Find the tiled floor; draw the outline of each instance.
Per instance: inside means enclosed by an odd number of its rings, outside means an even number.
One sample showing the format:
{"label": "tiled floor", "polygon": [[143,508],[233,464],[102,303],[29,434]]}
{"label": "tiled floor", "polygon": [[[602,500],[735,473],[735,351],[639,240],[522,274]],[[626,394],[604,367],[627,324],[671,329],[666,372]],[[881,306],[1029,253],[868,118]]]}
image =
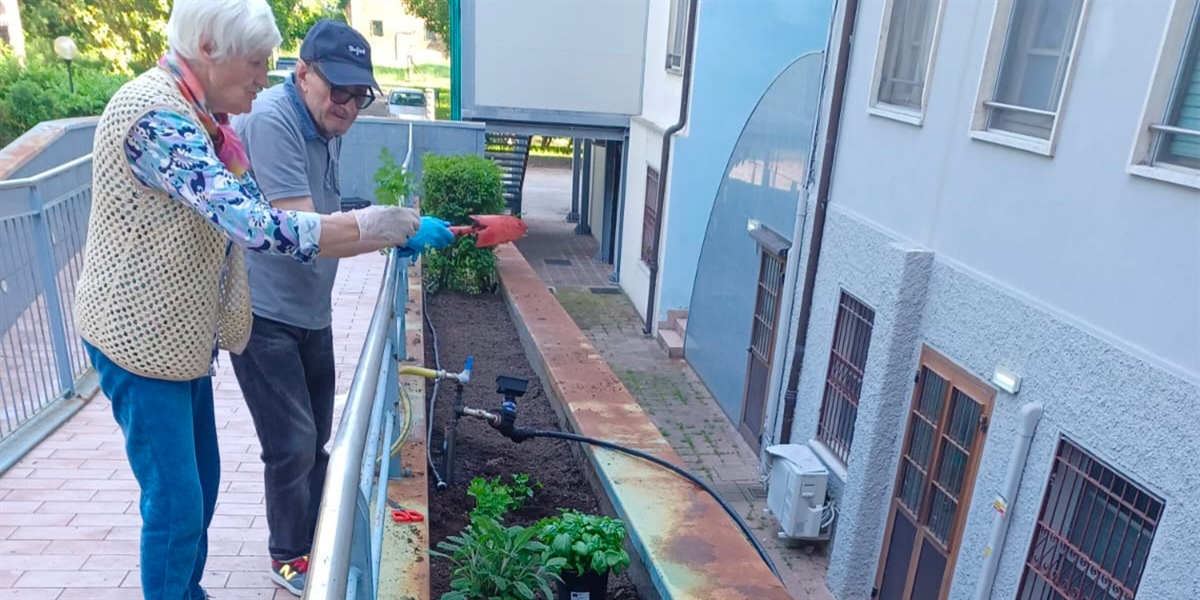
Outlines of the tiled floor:
{"label": "tiled floor", "polygon": [[[138,566],[138,488],[125,459],[122,437],[112,417],[108,400],[100,395],[0,478],[0,600],[141,599]],[[227,357],[222,356],[213,384],[222,460],[221,492],[210,534],[209,560],[203,584],[217,600],[293,598],[267,579],[266,527],[259,445]],[[334,328],[339,400],[347,393],[382,277],[384,262],[382,255],[370,254],[342,261],[334,293]]]}
{"label": "tiled floor", "polygon": [[[555,288],[556,297],[588,337],[690,469],[706,478],[757,534],[784,577],[788,589],[797,600],[814,600],[831,598],[824,584],[828,561],[819,549],[787,546],[777,538],[778,525],[770,515],[764,514],[765,490],[759,481],[757,455],[751,450],[685,361],[670,359],[654,339],[642,334],[643,322],[624,294],[596,293],[595,286],[612,286],[606,281],[612,267],[594,262],[596,243],[592,237],[576,235],[572,224],[564,222],[569,205],[570,171],[533,170],[528,176],[523,204],[530,234],[517,245],[526,259],[548,286]],[[546,258],[571,260],[571,273],[547,265]],[[596,272],[604,273],[605,282],[591,277]]]}

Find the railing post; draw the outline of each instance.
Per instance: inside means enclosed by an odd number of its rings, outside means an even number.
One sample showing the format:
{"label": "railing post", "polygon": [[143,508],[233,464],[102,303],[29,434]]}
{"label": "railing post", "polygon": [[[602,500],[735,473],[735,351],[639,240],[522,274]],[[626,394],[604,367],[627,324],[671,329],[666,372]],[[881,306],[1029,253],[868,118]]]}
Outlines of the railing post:
{"label": "railing post", "polygon": [[55,260],[52,236],[48,217],[37,185],[30,187],[30,206],[33,211],[32,219],[39,272],[48,315],[49,326],[56,363],[56,369],[64,397],[70,397],[74,392],[74,375],[71,364],[62,303],[59,293],[57,278],[57,265]]}

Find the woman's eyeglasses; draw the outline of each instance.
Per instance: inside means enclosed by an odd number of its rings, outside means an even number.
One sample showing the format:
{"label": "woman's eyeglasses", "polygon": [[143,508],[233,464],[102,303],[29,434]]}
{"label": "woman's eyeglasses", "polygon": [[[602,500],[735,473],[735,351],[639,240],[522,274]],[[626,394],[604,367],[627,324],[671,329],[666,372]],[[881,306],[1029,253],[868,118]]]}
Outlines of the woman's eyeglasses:
{"label": "woman's eyeglasses", "polygon": [[357,93],[348,87],[338,86],[330,83],[321,70],[315,66],[315,64],[310,66],[320,79],[326,83],[330,90],[330,98],[333,103],[340,105],[344,105],[353,100],[356,106],[359,110],[363,110],[372,104],[375,99],[375,95],[370,88],[366,88],[366,93]]}

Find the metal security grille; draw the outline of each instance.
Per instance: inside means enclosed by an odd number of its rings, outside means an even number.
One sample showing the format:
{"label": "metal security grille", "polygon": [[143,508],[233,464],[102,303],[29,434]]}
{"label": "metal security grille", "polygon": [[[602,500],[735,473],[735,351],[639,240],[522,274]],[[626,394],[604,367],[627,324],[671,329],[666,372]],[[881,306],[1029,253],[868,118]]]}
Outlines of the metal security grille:
{"label": "metal security grille", "polygon": [[657,170],[647,167],[644,206],[641,252],[641,259],[648,265],[653,265],[657,262],[658,252],[658,247],[654,237],[658,218],[659,174]]}
{"label": "metal security grille", "polygon": [[867,359],[873,325],[874,312],[863,303],[843,291],[840,299],[817,432],[817,438],[845,463],[847,461],[852,442],[864,371]]}
{"label": "metal security grille", "polygon": [[770,371],[772,367],[774,342],[779,316],[779,295],[782,289],[786,260],[784,256],[763,248],[760,252],[760,265],[755,306],[751,327],[749,353],[741,414],[739,420],[739,432],[756,451],[760,445]]}
{"label": "metal security grille", "polygon": [[1059,445],[1042,509],[1027,559],[1018,600],[1134,600],[1157,525],[1164,507],[1163,501],[1115,471],[1070,441],[1062,440]]}

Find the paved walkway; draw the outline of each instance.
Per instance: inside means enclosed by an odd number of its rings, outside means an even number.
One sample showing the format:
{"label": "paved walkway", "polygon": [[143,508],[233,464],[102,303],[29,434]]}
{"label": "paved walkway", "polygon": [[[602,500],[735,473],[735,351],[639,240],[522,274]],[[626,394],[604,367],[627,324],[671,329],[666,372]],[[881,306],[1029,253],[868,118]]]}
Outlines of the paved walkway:
{"label": "paved walkway", "polygon": [[[0,477],[0,600],[141,599],[138,565],[138,488],[125,458],[122,436],[111,415],[110,402],[99,395],[80,412]],[[208,566],[203,583],[216,600],[239,600],[295,598],[268,581],[267,533],[259,443],[227,357],[223,354],[213,383],[222,463],[222,482],[215,517],[211,528]],[[342,260],[334,293],[334,328],[339,401],[348,390],[382,278],[385,261],[381,255],[373,254]],[[340,420],[340,401],[334,422]]]}
{"label": "paved walkway", "polygon": [[[757,455],[751,450],[685,361],[670,359],[654,339],[642,334],[643,323],[626,295],[606,293],[611,266],[594,262],[596,243],[592,237],[574,234],[574,225],[564,221],[570,202],[570,171],[537,169],[529,171],[523,203],[524,217],[530,227],[528,236],[516,244],[543,281],[554,288],[557,299],[585,333],[693,473],[702,474],[754,529],[783,574],[788,589],[796,599],[811,600],[831,598],[824,585],[828,561],[819,549],[787,546],[775,537],[779,527],[772,516],[764,514],[766,495],[757,473]],[[565,265],[545,262],[547,258],[570,260],[569,271]]]}

